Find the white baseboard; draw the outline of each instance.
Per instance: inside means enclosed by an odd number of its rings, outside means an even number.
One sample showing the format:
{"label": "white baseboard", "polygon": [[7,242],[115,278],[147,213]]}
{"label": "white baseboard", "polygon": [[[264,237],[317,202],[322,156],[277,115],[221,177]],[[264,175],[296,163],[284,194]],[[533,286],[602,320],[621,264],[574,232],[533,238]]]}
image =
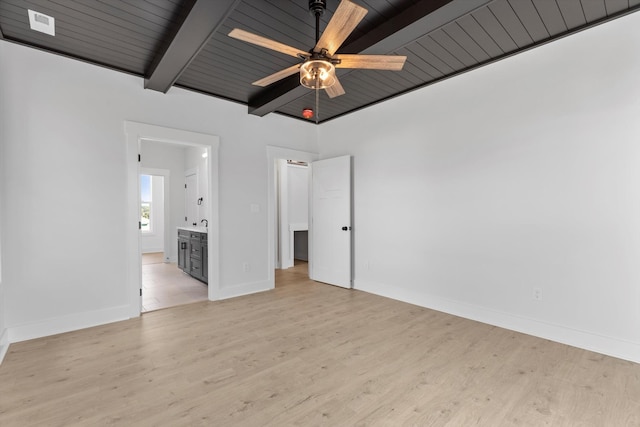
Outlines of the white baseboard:
{"label": "white baseboard", "polygon": [[12,343],[68,332],[114,322],[129,319],[130,310],[130,306],[120,306],[112,308],[63,316],[8,328],[9,334],[9,342]]}
{"label": "white baseboard", "polygon": [[145,248],[140,251],[144,254],[153,253],[157,253],[164,252],[164,248]]}
{"label": "white baseboard", "polygon": [[219,291],[216,299],[221,300],[241,296],[265,291],[273,289],[273,285],[267,280],[263,281],[260,281],[226,287],[222,287]]}
{"label": "white baseboard", "polygon": [[0,334],[0,364],[1,364],[4,358],[7,353],[9,346],[9,333],[8,329],[3,329]]}
{"label": "white baseboard", "polygon": [[626,341],[585,331],[578,330],[529,318],[519,316],[465,303],[434,296],[391,287],[386,285],[369,281],[355,280],[354,285],[355,289],[439,311],[476,321],[538,337],[583,349],[638,363],[640,363],[640,343]]}

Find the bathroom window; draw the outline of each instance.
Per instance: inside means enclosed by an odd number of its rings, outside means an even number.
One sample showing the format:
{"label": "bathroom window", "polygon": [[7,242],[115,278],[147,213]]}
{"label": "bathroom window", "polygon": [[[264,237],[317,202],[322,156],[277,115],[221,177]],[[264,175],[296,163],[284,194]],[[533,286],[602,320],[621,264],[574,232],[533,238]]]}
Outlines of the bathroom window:
{"label": "bathroom window", "polygon": [[140,194],[141,198],[140,202],[141,214],[140,221],[141,225],[140,228],[142,233],[149,233],[153,231],[153,226],[152,222],[153,218],[152,213],[152,175],[140,175]]}

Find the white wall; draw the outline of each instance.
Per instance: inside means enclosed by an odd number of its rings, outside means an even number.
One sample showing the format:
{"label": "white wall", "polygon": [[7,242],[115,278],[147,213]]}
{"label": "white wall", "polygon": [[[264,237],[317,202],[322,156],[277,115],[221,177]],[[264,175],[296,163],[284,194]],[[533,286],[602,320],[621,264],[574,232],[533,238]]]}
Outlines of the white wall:
{"label": "white wall", "polygon": [[[356,288],[640,362],[640,86],[640,12],[322,125],[319,131],[319,147],[323,159],[349,153],[354,156],[355,268]],[[542,300],[533,300],[534,287],[542,291]]]}
{"label": "white wall", "polygon": [[287,165],[288,171],[288,196],[289,218],[289,223],[308,224],[308,208],[309,204],[308,193],[309,188],[308,171],[308,167],[293,165]]}
{"label": "white wall", "polygon": [[[5,116],[9,114],[6,109],[6,103],[1,100],[4,99],[4,90],[2,85],[0,85],[0,361],[1,363],[8,348],[8,331],[5,326],[5,287],[3,279],[3,249],[4,239],[3,235],[4,223],[4,210],[5,188],[4,161],[5,157],[4,152],[5,138]],[[0,75],[4,75],[4,67],[5,61],[0,61]]]}
{"label": "white wall", "polygon": [[[11,251],[3,254],[3,282],[6,304],[5,322],[12,342],[128,317],[126,239],[127,178],[124,121],[129,120],[220,136],[220,237],[221,257],[220,278],[222,294],[229,296],[268,287],[267,200],[267,176],[266,145],[281,146],[310,151],[316,151],[316,130],[313,125],[275,115],[262,118],[248,115],[244,106],[174,88],[167,94],[143,90],[143,79],[0,41],[2,69],[0,76],[4,125],[4,182],[3,248],[12,247]],[[251,204],[259,205],[258,213],[250,211]],[[241,268],[245,261],[252,267],[246,272]]]}
{"label": "white wall", "polygon": [[[175,231],[177,227],[184,224],[185,201],[184,194],[184,170],[185,154],[186,148],[183,146],[161,143],[152,141],[142,141],[141,146],[141,166],[145,168],[160,169],[169,170],[169,176],[168,200],[169,208],[169,230]],[[177,262],[177,245],[169,241],[165,245],[165,251],[167,252],[171,262]]]}

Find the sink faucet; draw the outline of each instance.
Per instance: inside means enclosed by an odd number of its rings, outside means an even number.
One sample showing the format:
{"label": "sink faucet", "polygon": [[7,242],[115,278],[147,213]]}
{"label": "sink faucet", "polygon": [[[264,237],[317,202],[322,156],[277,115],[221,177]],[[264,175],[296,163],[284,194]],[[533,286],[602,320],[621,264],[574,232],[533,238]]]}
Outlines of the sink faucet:
{"label": "sink faucet", "polygon": [[201,223],[204,222],[205,222],[205,227],[208,228],[208,220],[206,219],[201,220]]}

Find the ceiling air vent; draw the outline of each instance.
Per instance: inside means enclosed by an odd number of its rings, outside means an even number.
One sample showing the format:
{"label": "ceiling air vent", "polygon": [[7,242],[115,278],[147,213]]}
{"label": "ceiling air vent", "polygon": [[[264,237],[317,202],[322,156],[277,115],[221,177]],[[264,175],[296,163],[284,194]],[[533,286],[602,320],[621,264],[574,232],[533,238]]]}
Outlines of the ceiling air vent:
{"label": "ceiling air vent", "polygon": [[29,20],[31,29],[37,31],[48,34],[55,37],[55,19],[52,17],[32,10],[28,10]]}

